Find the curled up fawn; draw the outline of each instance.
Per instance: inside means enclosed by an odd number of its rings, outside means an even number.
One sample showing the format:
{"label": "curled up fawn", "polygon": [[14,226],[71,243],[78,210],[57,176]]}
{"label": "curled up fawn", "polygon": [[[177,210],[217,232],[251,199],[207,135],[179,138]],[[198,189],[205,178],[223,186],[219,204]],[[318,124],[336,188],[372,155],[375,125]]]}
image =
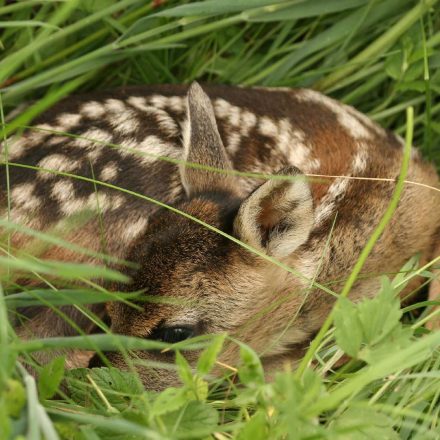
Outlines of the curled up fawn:
{"label": "curled up fawn", "polygon": [[[131,280],[125,291],[143,290],[147,295],[180,300],[176,303],[143,301],[138,309],[121,302],[89,306],[94,313],[109,318],[113,333],[174,342],[205,333],[225,332],[247,343],[260,354],[267,372],[299,359],[332,308],[335,298],[317,286],[333,282],[332,290],[338,293],[389,203],[402,162],[404,142],[357,111],[312,90],[299,90],[206,86],[203,90],[196,82],[188,89],[183,86],[145,86],[68,98],[43,115],[36,123],[37,130],[28,130],[18,140],[9,142],[8,162],[31,165],[39,169],[9,166],[10,220],[40,231],[52,231],[58,223],[86,209],[100,213],[89,217],[80,227],[67,229],[63,238],[74,244],[138,264],[136,269],[126,269]],[[438,188],[437,172],[413,148],[407,179],[426,186],[406,184],[397,209],[364,265],[363,274],[351,289],[350,298],[355,301],[377,294],[381,275],[395,273],[416,253],[424,264],[440,254],[440,192],[428,187]],[[39,307],[16,325],[19,337],[28,338],[78,334],[76,329],[52,309]],[[91,178],[144,195],[171,206],[243,242],[257,253],[191,219],[112,187],[92,184]],[[54,245],[44,250],[41,259],[103,264],[98,258]],[[176,382],[175,374],[167,370],[139,367],[139,374],[146,386],[158,390]],[[84,332],[94,332],[94,324],[80,311],[67,306],[61,309]],[[162,362],[173,362],[170,353],[136,352],[137,358]],[[11,249],[24,248],[30,237],[16,230],[11,236]],[[230,343],[220,357],[224,363],[236,363],[237,347]],[[7,195],[4,165],[1,178],[2,217],[6,217]],[[125,367],[123,355],[114,352],[106,354],[113,366]],[[294,269],[290,272],[260,256],[264,254]],[[77,366],[82,356],[71,355],[68,366]],[[85,181],[63,176],[62,172],[90,178]],[[38,361],[45,363],[50,353],[36,353]],[[421,280],[415,280],[402,295],[417,287]],[[190,362],[195,362],[197,352],[185,354]],[[439,293],[432,282],[431,297]],[[91,364],[100,364],[96,355]]]}

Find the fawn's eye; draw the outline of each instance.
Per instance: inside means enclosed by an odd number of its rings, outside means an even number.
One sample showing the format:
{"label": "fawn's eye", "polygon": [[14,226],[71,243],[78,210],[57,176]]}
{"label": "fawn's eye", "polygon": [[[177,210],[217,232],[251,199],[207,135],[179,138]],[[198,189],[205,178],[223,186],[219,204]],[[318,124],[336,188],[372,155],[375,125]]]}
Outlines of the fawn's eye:
{"label": "fawn's eye", "polygon": [[185,326],[178,326],[174,327],[160,327],[154,330],[152,334],[148,337],[151,339],[165,342],[170,343],[176,343],[185,340],[194,336],[195,332],[193,327]]}

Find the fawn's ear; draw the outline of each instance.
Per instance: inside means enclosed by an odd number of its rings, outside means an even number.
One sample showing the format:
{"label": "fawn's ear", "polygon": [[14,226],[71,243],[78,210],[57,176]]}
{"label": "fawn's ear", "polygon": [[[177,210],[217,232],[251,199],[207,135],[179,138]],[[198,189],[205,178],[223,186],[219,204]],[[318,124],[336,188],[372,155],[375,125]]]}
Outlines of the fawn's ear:
{"label": "fawn's ear", "polygon": [[[230,175],[212,170],[212,168],[220,170],[232,170],[232,165],[228,157],[217,127],[213,108],[209,98],[198,83],[194,81],[189,89],[187,97],[187,111],[188,119],[186,129],[184,133],[184,160],[189,163],[201,165],[201,168],[181,165],[180,172],[182,183],[188,195],[204,191],[224,190],[229,191],[233,190],[233,180]],[[202,169],[208,167],[211,169]]]}
{"label": "fawn's ear", "polygon": [[240,207],[234,223],[234,232],[241,240],[259,250],[263,250],[269,255],[278,258],[286,257],[293,253],[298,247],[307,241],[314,222],[313,204],[309,186],[304,175],[295,167],[289,167],[282,170],[277,174],[291,176],[290,180],[270,179],[259,187],[244,200]]}

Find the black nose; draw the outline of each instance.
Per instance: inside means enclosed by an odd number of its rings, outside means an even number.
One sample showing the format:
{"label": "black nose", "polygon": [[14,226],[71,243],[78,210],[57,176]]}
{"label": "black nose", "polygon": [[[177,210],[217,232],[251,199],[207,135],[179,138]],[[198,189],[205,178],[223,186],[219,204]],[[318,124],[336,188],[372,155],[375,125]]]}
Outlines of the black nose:
{"label": "black nose", "polygon": [[96,352],[90,360],[88,366],[88,368],[98,368],[104,366],[104,364],[101,358]]}

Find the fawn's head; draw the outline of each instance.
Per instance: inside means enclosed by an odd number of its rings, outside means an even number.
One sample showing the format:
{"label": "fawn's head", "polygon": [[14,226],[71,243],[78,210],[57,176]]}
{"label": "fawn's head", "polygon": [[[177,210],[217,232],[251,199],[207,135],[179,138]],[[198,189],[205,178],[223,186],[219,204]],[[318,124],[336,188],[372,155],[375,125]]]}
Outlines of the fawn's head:
{"label": "fawn's head", "polygon": [[[295,252],[307,240],[313,224],[313,207],[309,187],[299,170],[293,167],[281,170],[280,174],[293,176],[291,179],[271,179],[266,181],[249,195],[244,196],[240,190],[236,177],[229,173],[232,167],[218,131],[211,102],[198,84],[193,84],[188,93],[188,124],[184,135],[185,163],[180,169],[181,180],[187,196],[174,207],[185,215],[164,208],[152,218],[147,233],[133,245],[128,258],[141,266],[132,276],[131,290],[144,290],[147,295],[165,299],[173,299],[173,303],[157,301],[142,303],[142,312],[121,303],[110,304],[109,309],[113,332],[122,334],[171,342],[206,333],[227,332],[242,339],[258,350],[267,346],[282,330],[287,321],[280,318],[283,305],[264,312],[264,308],[292,290],[296,282],[287,272],[261,257],[258,253],[292,264]],[[153,371],[139,367],[140,374],[147,387],[159,389],[175,381],[175,377],[167,371]],[[170,354],[137,352],[138,359],[170,362]],[[117,366],[123,366],[123,357],[118,354],[109,354],[109,360]],[[256,250],[256,253],[232,240],[229,235]],[[234,362],[235,351],[231,349],[225,360]],[[269,353],[278,354],[284,349],[274,347]],[[189,353],[188,360],[196,355]]]}

